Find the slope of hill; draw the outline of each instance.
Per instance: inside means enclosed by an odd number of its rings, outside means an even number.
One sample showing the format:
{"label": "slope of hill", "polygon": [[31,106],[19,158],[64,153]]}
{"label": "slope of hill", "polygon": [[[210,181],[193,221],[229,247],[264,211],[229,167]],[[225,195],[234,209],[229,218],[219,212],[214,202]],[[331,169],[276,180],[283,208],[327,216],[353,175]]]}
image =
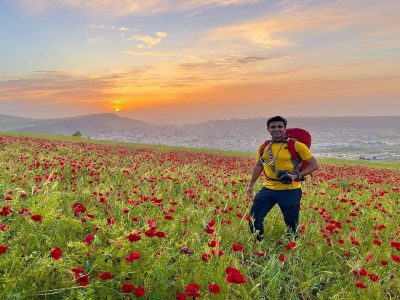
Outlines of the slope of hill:
{"label": "slope of hill", "polygon": [[43,120],[27,118],[12,116],[11,116],[0,114],[0,130],[12,130],[23,127],[28,127],[35,126],[42,123],[44,121]]}
{"label": "slope of hill", "polygon": [[34,120],[37,122],[30,126],[20,126],[12,128],[7,128],[7,130],[12,130],[18,132],[45,133],[60,134],[71,134],[79,130],[83,135],[88,136],[94,135],[106,132],[111,132],[125,130],[132,132],[147,132],[157,126],[153,125],[147,123],[128,118],[124,118],[110,113],[105,113],[103,114],[97,114],[66,118],[56,119]]}

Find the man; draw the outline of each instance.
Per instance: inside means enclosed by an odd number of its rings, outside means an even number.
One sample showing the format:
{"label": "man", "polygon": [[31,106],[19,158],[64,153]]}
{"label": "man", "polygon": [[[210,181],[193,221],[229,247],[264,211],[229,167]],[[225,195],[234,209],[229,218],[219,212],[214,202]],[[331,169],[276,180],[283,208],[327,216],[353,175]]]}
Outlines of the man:
{"label": "man", "polygon": [[[304,144],[298,141],[294,141],[294,147],[300,158],[303,162],[307,162],[308,166],[303,170],[296,174],[294,166],[287,145],[288,140],[285,135],[286,132],[287,120],[280,116],[276,116],[267,120],[267,128],[271,136],[270,144],[260,153],[264,144],[260,146],[258,153],[258,159],[253,169],[251,179],[247,187],[246,192],[248,199],[253,199],[253,188],[255,183],[263,171],[266,176],[262,189],[258,192],[254,198],[252,207],[250,213],[252,219],[249,223],[251,232],[256,235],[256,240],[261,241],[264,237],[263,220],[276,203],[278,204],[282,212],[285,222],[288,227],[288,232],[297,235],[297,229],[302,191],[301,190],[301,182],[302,178],[318,169],[318,163],[309,148]],[[288,171],[288,174],[280,177],[282,171]]]}

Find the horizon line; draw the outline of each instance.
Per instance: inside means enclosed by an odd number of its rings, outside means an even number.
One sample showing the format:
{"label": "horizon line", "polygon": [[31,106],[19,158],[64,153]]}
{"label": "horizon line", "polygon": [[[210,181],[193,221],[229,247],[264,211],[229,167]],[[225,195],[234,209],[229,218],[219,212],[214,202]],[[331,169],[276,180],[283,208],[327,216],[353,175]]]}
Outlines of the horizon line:
{"label": "horizon line", "polygon": [[[47,120],[68,119],[91,116],[100,115],[112,115],[117,117],[130,119],[132,120],[150,124],[153,125],[157,125],[154,123],[134,118],[128,116],[120,115],[116,113],[112,112],[106,112],[102,113],[86,114],[72,116],[48,118],[36,118],[21,116],[2,114],[0,116],[9,117],[21,118],[35,120]],[[283,116],[287,119],[292,118],[309,118],[307,119],[316,118],[367,118],[390,117],[400,117],[400,114],[396,115],[377,115],[373,116],[369,115],[356,115],[334,116],[336,115],[331,116],[327,115],[321,116]],[[259,117],[244,117],[240,118],[236,117],[229,117],[217,119],[213,118],[214,119],[208,119],[203,121],[199,121],[191,123],[173,123],[167,124],[169,123],[159,124],[160,125],[166,125],[164,124],[173,125],[186,125],[204,123],[216,121],[242,120],[255,119],[266,119],[270,118],[261,116]]]}

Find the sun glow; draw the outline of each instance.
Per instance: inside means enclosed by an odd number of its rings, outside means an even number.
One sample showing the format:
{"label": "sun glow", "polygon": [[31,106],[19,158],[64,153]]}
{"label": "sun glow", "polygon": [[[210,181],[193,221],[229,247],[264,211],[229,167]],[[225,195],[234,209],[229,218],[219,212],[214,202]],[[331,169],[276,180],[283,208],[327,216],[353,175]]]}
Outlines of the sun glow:
{"label": "sun glow", "polygon": [[114,110],[115,112],[119,112],[120,110],[120,108],[115,108]]}

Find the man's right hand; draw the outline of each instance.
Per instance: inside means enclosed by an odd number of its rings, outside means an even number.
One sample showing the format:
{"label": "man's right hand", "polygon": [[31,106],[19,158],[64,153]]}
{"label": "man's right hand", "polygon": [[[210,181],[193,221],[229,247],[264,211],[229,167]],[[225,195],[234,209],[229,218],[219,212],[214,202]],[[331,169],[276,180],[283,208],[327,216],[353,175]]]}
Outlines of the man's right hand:
{"label": "man's right hand", "polygon": [[254,190],[253,186],[249,185],[248,187],[247,185],[246,194],[248,200],[249,200],[253,199],[254,195],[253,188]]}

